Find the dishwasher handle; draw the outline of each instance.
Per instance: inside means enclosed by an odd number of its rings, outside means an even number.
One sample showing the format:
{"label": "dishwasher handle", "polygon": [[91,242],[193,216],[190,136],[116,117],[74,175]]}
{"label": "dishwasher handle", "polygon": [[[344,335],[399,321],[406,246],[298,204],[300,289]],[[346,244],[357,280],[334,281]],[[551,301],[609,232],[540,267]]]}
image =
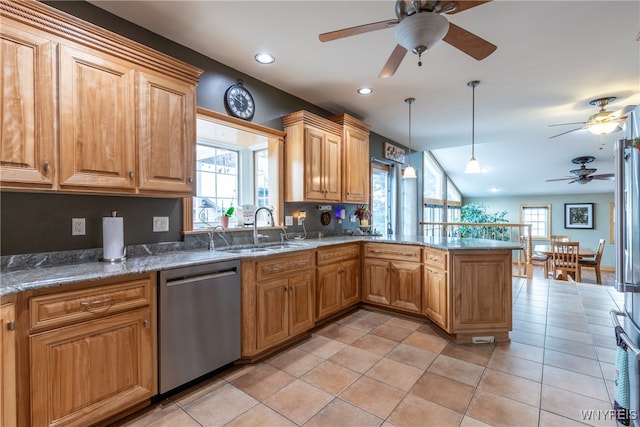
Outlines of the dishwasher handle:
{"label": "dishwasher handle", "polygon": [[627,346],[629,350],[630,350],[634,353],[636,360],[640,360],[640,350],[636,344],[631,341],[631,340],[620,324],[618,320],[618,316],[626,317],[626,314],[627,313],[613,309],[610,312],[611,319],[614,327],[620,327],[622,331],[620,333],[620,337]]}
{"label": "dishwasher handle", "polygon": [[182,285],[198,282],[205,280],[217,279],[229,276],[236,275],[238,270],[232,269],[217,272],[209,274],[199,275],[184,278],[174,279],[168,279],[166,283],[167,287]]}

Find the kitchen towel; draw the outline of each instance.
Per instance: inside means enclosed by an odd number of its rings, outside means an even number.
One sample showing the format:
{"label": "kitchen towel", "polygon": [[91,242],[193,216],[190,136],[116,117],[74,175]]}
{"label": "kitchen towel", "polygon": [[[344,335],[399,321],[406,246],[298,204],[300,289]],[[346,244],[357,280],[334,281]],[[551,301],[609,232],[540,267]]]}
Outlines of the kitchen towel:
{"label": "kitchen towel", "polygon": [[630,396],[628,367],[627,346],[622,339],[620,335],[624,330],[619,326],[615,326],[615,331],[617,347],[616,360],[616,376],[614,384],[614,409],[616,412],[617,421],[621,424],[626,426],[630,425],[629,407],[630,405]]}
{"label": "kitchen towel", "polygon": [[116,212],[113,212],[111,217],[103,217],[102,221],[103,231],[103,261],[122,261],[125,257],[124,238],[123,217],[115,217]]}

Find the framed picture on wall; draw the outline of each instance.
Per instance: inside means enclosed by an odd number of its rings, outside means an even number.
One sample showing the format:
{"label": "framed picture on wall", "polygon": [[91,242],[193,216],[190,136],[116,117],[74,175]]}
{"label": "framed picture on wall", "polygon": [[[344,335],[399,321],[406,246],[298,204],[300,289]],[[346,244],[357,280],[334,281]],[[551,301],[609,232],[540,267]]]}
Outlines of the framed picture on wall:
{"label": "framed picture on wall", "polygon": [[565,229],[594,229],[594,218],[593,203],[565,203]]}
{"label": "framed picture on wall", "polygon": [[405,157],[405,153],[404,149],[391,144],[385,141],[384,146],[384,157],[387,159],[392,160],[399,163],[404,163]]}

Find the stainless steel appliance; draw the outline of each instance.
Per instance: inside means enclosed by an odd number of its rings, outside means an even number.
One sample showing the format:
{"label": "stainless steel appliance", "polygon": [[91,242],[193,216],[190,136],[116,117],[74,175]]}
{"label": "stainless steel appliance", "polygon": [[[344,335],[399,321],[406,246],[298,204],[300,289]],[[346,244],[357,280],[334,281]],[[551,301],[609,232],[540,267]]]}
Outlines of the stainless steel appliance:
{"label": "stainless steel appliance", "polygon": [[632,140],[640,137],[640,108],[636,107],[624,122],[625,138],[616,142],[615,150],[616,166],[615,216],[616,262],[615,285],[617,290],[624,293],[624,310],[620,312],[612,311],[612,318],[615,326],[620,326],[619,318],[624,317],[623,328],[620,337],[628,347],[627,354],[629,381],[629,410],[631,420],[635,426],[640,426],[640,362],[638,361],[640,344],[640,153],[637,148],[632,147]]}
{"label": "stainless steel appliance", "polygon": [[159,393],[163,394],[230,363],[240,358],[241,348],[241,326],[240,261],[227,261],[183,268],[165,270],[160,272],[158,325],[159,355]]}

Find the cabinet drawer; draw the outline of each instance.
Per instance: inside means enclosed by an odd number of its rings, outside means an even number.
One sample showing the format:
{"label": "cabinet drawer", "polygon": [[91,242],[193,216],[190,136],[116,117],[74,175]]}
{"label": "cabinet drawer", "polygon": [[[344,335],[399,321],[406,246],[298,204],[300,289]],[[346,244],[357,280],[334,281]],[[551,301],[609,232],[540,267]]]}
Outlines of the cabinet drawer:
{"label": "cabinet drawer", "polygon": [[430,249],[424,249],[424,258],[423,260],[426,266],[427,265],[435,267],[439,269],[447,270],[447,252],[438,250]]}
{"label": "cabinet drawer", "polygon": [[256,278],[258,281],[278,277],[304,269],[314,267],[314,251],[305,251],[305,252],[287,256],[278,256],[270,257],[267,259],[258,261],[256,264]]}
{"label": "cabinet drawer", "polygon": [[80,321],[84,321],[110,314],[150,305],[152,301],[152,282],[150,278],[141,279],[112,285],[108,285],[75,291],[63,292],[31,298],[29,303],[30,321],[31,330],[55,327]]}
{"label": "cabinet drawer", "polygon": [[360,249],[358,244],[346,244],[348,245],[334,246],[317,250],[317,265],[324,265],[345,260],[358,258],[360,254]]}
{"label": "cabinet drawer", "polygon": [[421,262],[421,247],[397,244],[381,244],[367,243],[364,247],[364,256],[372,258],[392,259],[406,261],[410,261]]}

